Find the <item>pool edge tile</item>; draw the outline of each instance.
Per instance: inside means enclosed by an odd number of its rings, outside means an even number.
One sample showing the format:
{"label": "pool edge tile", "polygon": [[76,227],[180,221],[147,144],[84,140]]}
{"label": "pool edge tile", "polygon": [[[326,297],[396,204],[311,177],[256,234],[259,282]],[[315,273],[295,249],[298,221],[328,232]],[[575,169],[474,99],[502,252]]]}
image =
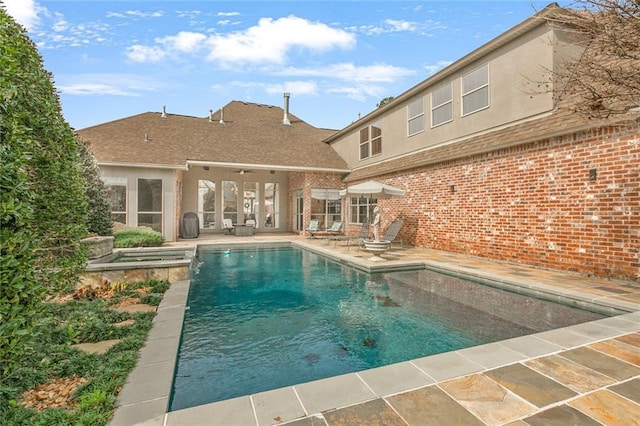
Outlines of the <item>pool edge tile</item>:
{"label": "pool edge tile", "polygon": [[303,406],[308,415],[319,413],[327,410],[334,409],[363,402],[377,398],[376,394],[354,373],[342,375],[300,384],[293,386],[300,399]]}
{"label": "pool edge tile", "polygon": [[408,361],[361,371],[356,373],[374,393],[380,397],[401,393],[424,387],[435,383],[435,380],[427,375],[412,363]]}
{"label": "pool edge tile", "polygon": [[465,357],[459,353],[454,351],[420,358],[410,362],[430,377],[439,382],[483,371],[485,368],[479,364]]}
{"label": "pool edge tile", "polygon": [[173,426],[214,425],[226,426],[233,425],[258,425],[253,410],[253,405],[249,396],[245,396],[227,400],[169,412],[166,417],[166,426]]}

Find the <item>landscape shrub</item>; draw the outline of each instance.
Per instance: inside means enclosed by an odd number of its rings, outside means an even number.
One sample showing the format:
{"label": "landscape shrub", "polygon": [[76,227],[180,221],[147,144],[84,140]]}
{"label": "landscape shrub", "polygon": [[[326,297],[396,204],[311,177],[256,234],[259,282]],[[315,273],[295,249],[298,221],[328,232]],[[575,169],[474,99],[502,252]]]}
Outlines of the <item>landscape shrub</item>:
{"label": "landscape shrub", "polygon": [[149,228],[123,228],[114,232],[114,247],[119,248],[151,247],[161,246],[164,242],[164,238],[162,234]]}
{"label": "landscape shrub", "polygon": [[[18,24],[0,6],[0,252],[0,265],[2,273],[0,280],[0,407],[5,406],[8,384],[21,371],[16,367],[29,349],[29,342],[47,329],[37,327],[38,320],[47,317],[42,313],[44,297],[74,287],[86,262],[86,254],[80,245],[80,239],[88,235],[88,196],[95,199],[101,198],[102,194],[88,195],[97,183],[88,183],[83,174],[83,144],[76,138],[72,129],[63,117],[59,98],[50,74],[45,68],[35,45],[26,34],[26,30]],[[87,176],[96,171],[87,169]]]}
{"label": "landscape shrub", "polygon": [[111,208],[108,197],[106,186],[100,177],[100,172],[94,156],[89,149],[88,145],[81,140],[76,138],[82,163],[82,169],[85,186],[85,192],[88,203],[87,229],[90,234],[102,236],[109,236],[113,233],[112,229],[113,223],[111,217]]}

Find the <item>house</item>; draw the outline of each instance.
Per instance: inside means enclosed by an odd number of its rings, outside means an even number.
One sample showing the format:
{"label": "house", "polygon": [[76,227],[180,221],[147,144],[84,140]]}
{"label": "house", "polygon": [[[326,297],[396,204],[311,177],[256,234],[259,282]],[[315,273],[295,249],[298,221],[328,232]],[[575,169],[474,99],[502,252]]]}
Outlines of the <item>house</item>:
{"label": "house", "polygon": [[[256,220],[256,232],[288,231],[295,222],[293,229],[303,230],[302,218],[292,216],[288,207],[291,198],[289,181],[293,176],[311,175],[334,176],[332,186],[340,185],[341,178],[350,171],[345,161],[323,140],[336,131],[314,128],[283,108],[237,101],[233,101],[204,119],[168,113],[165,108],[161,113],[149,112],[84,129],[78,132],[81,138],[88,143],[97,160],[112,201],[113,220],[131,226],[148,226],[164,234],[166,240],[173,241],[179,237],[181,218],[185,212],[197,213],[202,232],[223,232],[222,219],[231,219],[234,224],[243,224],[247,220]],[[288,105],[288,93],[284,98]]]}
{"label": "house", "polygon": [[[640,281],[640,112],[631,108],[628,114],[602,122],[589,121],[556,103],[554,94],[565,88],[548,79],[548,70],[557,69],[566,57],[580,54],[568,34],[548,25],[544,17],[559,10],[553,4],[343,129],[337,130],[316,129],[288,112],[289,95],[285,94],[283,108],[234,101],[204,119],[160,113],[147,113],[78,131],[82,138],[89,142],[113,195],[114,219],[130,225],[147,224],[161,230],[169,240],[178,238],[180,218],[187,211],[197,212],[202,232],[221,232],[221,218],[230,218],[237,223],[256,218],[258,231],[303,231],[311,218],[318,219],[327,227],[340,218],[353,232],[378,203],[383,212],[383,228],[396,217],[403,217],[402,240],[410,244],[543,267]],[[403,198],[383,200],[360,198],[339,199],[339,189],[371,178],[406,190]],[[536,82],[549,81],[548,90],[535,90]]]}

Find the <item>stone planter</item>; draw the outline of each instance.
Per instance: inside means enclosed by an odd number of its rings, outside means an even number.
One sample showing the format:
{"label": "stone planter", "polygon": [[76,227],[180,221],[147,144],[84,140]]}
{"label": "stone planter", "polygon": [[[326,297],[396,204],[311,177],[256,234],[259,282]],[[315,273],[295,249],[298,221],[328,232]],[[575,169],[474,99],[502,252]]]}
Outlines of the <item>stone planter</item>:
{"label": "stone planter", "polygon": [[386,260],[380,256],[380,255],[389,249],[390,245],[390,241],[384,240],[363,240],[364,250],[373,253],[373,256],[368,260],[373,261],[381,261]]}
{"label": "stone planter", "polygon": [[82,245],[86,247],[89,259],[96,259],[110,254],[113,252],[114,236],[95,236],[91,237],[85,238],[80,241]]}

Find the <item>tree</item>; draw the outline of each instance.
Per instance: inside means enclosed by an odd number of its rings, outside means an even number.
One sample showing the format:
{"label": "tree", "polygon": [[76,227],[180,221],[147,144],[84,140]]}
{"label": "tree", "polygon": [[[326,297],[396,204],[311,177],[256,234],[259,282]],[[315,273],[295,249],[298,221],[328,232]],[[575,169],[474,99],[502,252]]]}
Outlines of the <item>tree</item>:
{"label": "tree", "polygon": [[394,98],[393,96],[389,96],[384,98],[375,106],[378,108],[380,108],[384,106],[393,100]]}
{"label": "tree", "polygon": [[[0,6],[0,267],[0,379],[7,377],[26,348],[47,290],[72,286],[77,280],[78,272],[83,269],[86,259],[80,248],[79,239],[86,234],[86,217],[87,205],[79,158],[79,150],[70,127],[62,117],[60,103],[49,73],[44,69],[42,59],[23,28],[19,25]],[[4,386],[0,382],[0,406]]]}
{"label": "tree", "polygon": [[576,0],[573,9],[559,9],[557,13],[546,15],[547,22],[568,34],[572,43],[581,48],[581,55],[568,59],[562,68],[551,73],[566,89],[556,95],[560,104],[569,105],[572,110],[590,118],[605,118],[614,114],[623,114],[640,103],[640,0]]}
{"label": "tree", "polygon": [[100,177],[100,172],[94,157],[86,143],[77,138],[76,142],[78,146],[82,163],[82,169],[85,185],[85,192],[87,197],[88,205],[87,229],[89,233],[105,236],[112,234],[112,229],[113,223],[111,217],[111,208],[107,194],[107,189]]}

